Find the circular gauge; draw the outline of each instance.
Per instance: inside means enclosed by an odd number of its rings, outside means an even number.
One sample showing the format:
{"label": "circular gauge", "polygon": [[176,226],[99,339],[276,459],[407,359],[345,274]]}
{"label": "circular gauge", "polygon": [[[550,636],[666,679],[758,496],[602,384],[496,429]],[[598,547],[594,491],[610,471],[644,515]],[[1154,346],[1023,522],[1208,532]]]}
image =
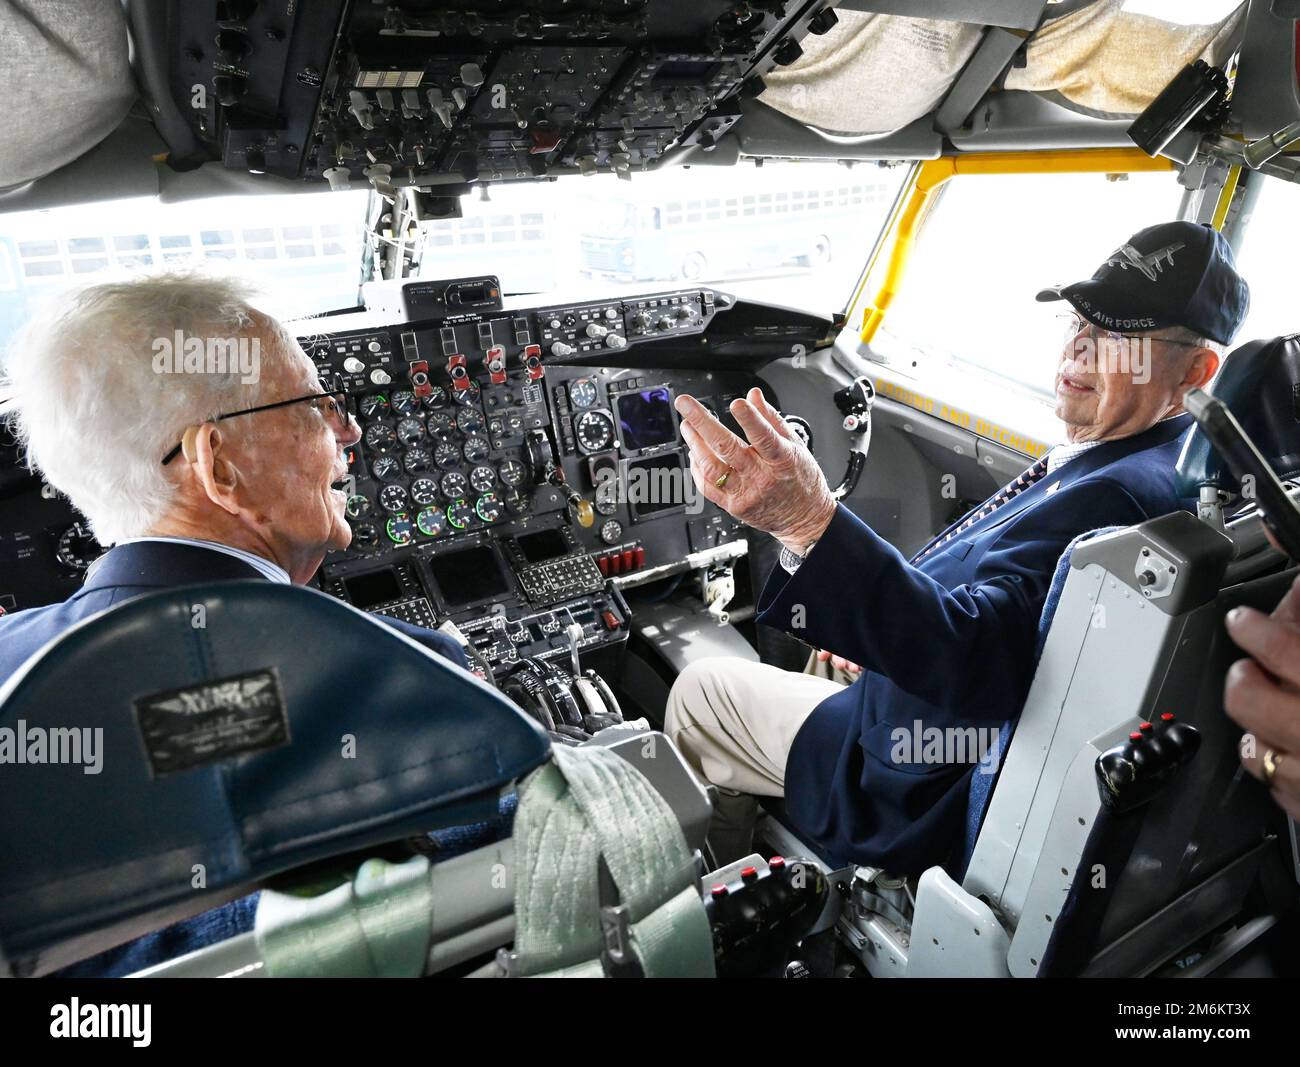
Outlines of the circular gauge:
{"label": "circular gauge", "polygon": [[387,521],[385,529],[388,536],[393,543],[399,546],[409,545],[413,539],[414,528],[410,519],[403,513],[394,516]]}
{"label": "circular gauge", "polygon": [[503,483],[511,487],[520,485],[526,480],[526,471],[523,464],[513,459],[508,459],[498,464],[498,474]]}
{"label": "circular gauge", "polygon": [[461,413],[456,421],[457,428],[464,434],[469,435],[481,433],[484,425],[484,421],[479,411],[470,409]]}
{"label": "circular gauge", "polygon": [[56,559],[67,568],[79,572],[83,571],[103,553],[103,549],[94,538],[87,524],[80,522],[76,522],[63,531],[59,537],[56,549]]}
{"label": "circular gauge", "polygon": [[353,529],[353,535],[351,547],[357,549],[366,549],[374,546],[378,539],[378,533],[374,525],[368,522],[357,524]]}
{"label": "circular gauge", "polygon": [[411,497],[418,504],[427,506],[436,502],[438,493],[438,486],[431,478],[419,478],[413,482],[410,488]]}
{"label": "circular gauge", "polygon": [[465,459],[472,463],[480,462],[488,457],[490,449],[488,442],[483,437],[471,436],[466,438],[462,449]]}
{"label": "circular gauge", "polygon": [[392,427],[383,423],[372,423],[365,431],[364,439],[366,447],[373,451],[383,453],[395,450],[398,446],[397,437]]}
{"label": "circular gauge", "polygon": [[467,528],[473,517],[473,510],[464,499],[458,499],[449,506],[446,513],[448,520],[453,527],[459,530]]}
{"label": "circular gauge", "polygon": [[382,418],[390,412],[390,406],[387,397],[383,394],[377,394],[366,395],[360,401],[360,413],[368,420]]}
{"label": "circular gauge", "polygon": [[403,445],[407,447],[415,446],[424,436],[425,432],[424,424],[416,417],[408,417],[400,420],[396,427],[396,435]]}
{"label": "circular gauge", "polygon": [[401,390],[393,393],[390,404],[393,411],[400,416],[408,416],[419,408],[419,399],[410,390]]}
{"label": "circular gauge", "polygon": [[500,496],[508,511],[513,515],[521,515],[528,510],[530,501],[528,497],[515,488],[507,488]]}
{"label": "circular gauge", "polygon": [[467,479],[462,473],[453,471],[442,476],[440,483],[440,487],[445,497],[450,500],[455,500],[466,495],[468,488]]}
{"label": "circular gauge", "polygon": [[448,440],[455,434],[456,424],[452,415],[446,412],[437,412],[428,417],[426,429],[430,435],[442,440]]}
{"label": "circular gauge", "polygon": [[371,513],[372,504],[368,497],[362,494],[354,494],[348,498],[345,507],[347,516],[354,519],[363,517]]}
{"label": "circular gauge", "polygon": [[603,542],[609,545],[615,544],[619,542],[623,533],[623,526],[616,520],[611,519],[602,524],[600,531],[600,536]]}
{"label": "circular gauge", "polygon": [[441,385],[432,385],[430,393],[423,398],[422,403],[425,408],[431,410],[445,406],[448,400],[447,392]]}
{"label": "circular gauge", "polygon": [[503,510],[503,505],[500,499],[492,492],[481,495],[476,504],[475,510],[479,517],[486,523],[494,523],[501,517]]}
{"label": "circular gauge", "polygon": [[585,409],[592,407],[598,400],[598,390],[594,379],[583,377],[571,380],[568,386],[569,397],[574,408]]}
{"label": "circular gauge", "polygon": [[476,404],[480,396],[481,390],[477,382],[471,380],[467,388],[456,390],[454,397],[456,403],[460,405],[467,405]]}
{"label": "circular gauge", "polygon": [[447,531],[447,517],[440,508],[432,507],[426,507],[417,514],[415,522],[420,533],[429,537],[437,537]]}
{"label": "circular gauge", "polygon": [[811,425],[806,419],[796,415],[781,413],[781,417],[797,438],[811,451],[813,445],[813,437]]}
{"label": "circular gauge", "polygon": [[407,505],[408,495],[407,491],[402,485],[392,484],[383,488],[379,495],[379,502],[385,510],[391,513],[398,513],[403,511]]}
{"label": "circular gauge", "polygon": [[470,473],[469,478],[470,485],[478,492],[483,493],[491,490],[496,480],[496,472],[492,467],[485,465],[476,466]]}
{"label": "circular gauge", "polygon": [[408,474],[415,474],[429,469],[433,462],[433,457],[427,448],[414,448],[405,453],[403,460],[403,467]]}
{"label": "circular gauge", "polygon": [[594,493],[594,505],[597,512],[603,515],[612,515],[617,511],[618,503],[618,480],[614,477],[610,477],[601,480]]}
{"label": "circular gauge", "polygon": [[577,417],[574,423],[574,431],[579,447],[588,454],[599,452],[608,449],[614,443],[614,425],[612,416],[606,411],[587,411]]}
{"label": "circular gauge", "polygon": [[434,457],[438,466],[444,470],[454,468],[459,465],[461,457],[460,450],[452,443],[444,442],[436,447]]}
{"label": "circular gauge", "polygon": [[371,471],[374,477],[381,481],[388,481],[401,475],[401,466],[396,456],[382,455],[371,464]]}

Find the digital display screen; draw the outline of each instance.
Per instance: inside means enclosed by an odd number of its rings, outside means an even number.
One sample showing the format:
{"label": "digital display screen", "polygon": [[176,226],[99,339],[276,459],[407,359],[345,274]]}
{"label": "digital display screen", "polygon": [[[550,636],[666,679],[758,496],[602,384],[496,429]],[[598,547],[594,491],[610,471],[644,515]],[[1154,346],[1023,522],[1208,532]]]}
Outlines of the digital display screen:
{"label": "digital display screen", "polygon": [[528,563],[538,563],[568,554],[569,546],[558,528],[523,534],[515,540]]}
{"label": "digital display screen", "polygon": [[709,82],[717,72],[720,64],[714,61],[688,60],[665,61],[654,74],[652,79],[653,83],[678,82],[696,84]]}
{"label": "digital display screen", "polygon": [[345,578],[344,585],[349,601],[356,607],[364,609],[398,599],[402,596],[402,589],[395,572],[389,567],[376,572]]}
{"label": "digital display screen", "polygon": [[432,574],[441,592],[446,606],[450,609],[508,593],[509,586],[493,549],[486,546],[477,546],[472,548],[431,558],[429,562]]}
{"label": "digital display screen", "polygon": [[684,467],[681,454],[676,452],[660,456],[629,461],[627,465],[626,486],[627,502],[636,521],[663,511],[683,506],[688,502],[686,481],[691,477]]}
{"label": "digital display screen", "polygon": [[628,393],[618,396],[616,401],[617,413],[625,447],[637,450],[669,444],[678,438],[669,388],[657,387]]}

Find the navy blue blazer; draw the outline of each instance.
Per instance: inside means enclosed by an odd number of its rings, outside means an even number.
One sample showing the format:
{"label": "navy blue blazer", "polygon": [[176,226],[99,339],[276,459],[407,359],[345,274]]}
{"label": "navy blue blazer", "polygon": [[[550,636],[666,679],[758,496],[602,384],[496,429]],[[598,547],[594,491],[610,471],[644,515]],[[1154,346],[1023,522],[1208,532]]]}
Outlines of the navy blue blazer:
{"label": "navy blue blazer", "polygon": [[[130,599],[163,588],[236,579],[268,580],[256,568],[234,556],[195,545],[144,541],[122,545],[109,550],[92,567],[82,588],[62,603],[23,610],[0,617],[0,684],[7,680],[27,659],[56,637],[86,617]],[[465,668],[468,662],[458,643],[443,634],[384,617],[372,616]]]}
{"label": "navy blue blazer", "polygon": [[777,568],[767,582],[759,602],[759,621],[862,664],[863,673],[852,685],[820,703],[795,736],[786,770],[786,810],[793,823],[834,860],[882,867],[909,875],[951,860],[962,835],[973,763],[901,762],[893,731],[953,727],[998,727],[1019,715],[1034,675],[1037,628],[1054,569],[1068,543],[1083,532],[1109,525],[1132,525],[1185,507],[1174,489],[1174,467],[1190,415],[1162,421],[1143,433],[1092,447],[976,523],[915,566],[842,505],[795,575]]}

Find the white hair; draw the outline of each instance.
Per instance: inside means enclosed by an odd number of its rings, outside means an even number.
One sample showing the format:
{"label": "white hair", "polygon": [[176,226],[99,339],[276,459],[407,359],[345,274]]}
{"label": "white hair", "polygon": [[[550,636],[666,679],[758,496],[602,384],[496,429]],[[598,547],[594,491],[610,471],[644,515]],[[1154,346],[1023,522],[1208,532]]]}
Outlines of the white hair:
{"label": "white hair", "polygon": [[[259,318],[250,303],[256,290],[242,281],[190,272],[168,272],[98,285],[57,295],[46,310],[38,312],[12,342],[5,367],[11,384],[14,431],[30,463],[86,517],[96,538],[105,545],[146,533],[164,516],[177,488],[160,460],[177,444],[186,428],[258,403],[259,387],[246,381],[237,368],[199,373],[160,373],[154,368],[158,345],[178,336],[221,339],[258,338],[259,370],[291,349],[293,341],[273,319]],[[255,431],[252,425],[238,428],[241,434]]]}

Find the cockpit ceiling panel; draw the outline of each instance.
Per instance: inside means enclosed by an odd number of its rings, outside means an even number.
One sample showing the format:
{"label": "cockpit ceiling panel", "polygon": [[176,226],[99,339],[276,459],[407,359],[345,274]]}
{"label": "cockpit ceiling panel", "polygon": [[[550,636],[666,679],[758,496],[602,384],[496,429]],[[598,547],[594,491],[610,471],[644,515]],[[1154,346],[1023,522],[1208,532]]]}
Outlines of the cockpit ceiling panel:
{"label": "cockpit ceiling panel", "polygon": [[543,178],[553,174],[615,172],[622,178],[691,147],[711,148],[737,122],[739,95],[772,68],[798,58],[801,40],[834,24],[823,0],[767,0],[736,5],[733,0],[569,0],[532,4],[487,0],[467,4],[401,0],[365,3],[328,0],[287,6],[262,0],[227,0],[217,5],[157,0],[131,14],[133,36],[160,44],[156,52],[142,53],[141,75],[161,113],[175,122],[158,126],[173,148],[168,164],[180,171],[218,160],[228,168],[341,187],[351,182],[447,189],[474,183]]}
{"label": "cockpit ceiling panel", "polygon": [[128,61],[128,35],[121,0],[82,0],[77,5],[22,2],[0,5],[0,52],[5,57],[0,69],[0,99],[5,120],[0,128],[0,191],[43,177],[93,148],[119,125],[137,97]]}
{"label": "cockpit ceiling panel", "polygon": [[897,130],[930,113],[943,99],[979,43],[985,27],[951,21],[840,11],[838,24],[825,35],[805,40],[803,56],[797,62],[764,75],[768,88],[759,99],[788,116],[829,133],[845,135],[883,134]]}
{"label": "cockpit ceiling panel", "polygon": [[1040,28],[1029,41],[1023,66],[1012,66],[1005,79],[1005,88],[1049,93],[1054,102],[1097,118],[1139,115],[1186,65],[1202,58],[1212,66],[1221,66],[1241,44],[1247,6],[1244,2],[1215,24],[1177,25],[1150,16],[1123,10],[1125,0],[1100,0]]}
{"label": "cockpit ceiling panel", "polygon": [[[934,111],[952,87],[986,32],[986,26],[943,19],[930,19],[838,9],[839,22],[829,33],[803,41],[803,55],[794,63],[764,75],[768,88],[759,99],[783,114],[828,133],[846,136],[880,135],[896,131]],[[1245,2],[1214,24],[1180,25],[1124,10],[1124,0],[1097,1],[1044,25],[1031,36],[1020,60],[1012,63],[1005,75],[1004,88],[1037,92],[1076,112],[1102,119],[1139,114],[1185,65],[1199,58],[1220,66],[1239,45],[1244,24]]]}

